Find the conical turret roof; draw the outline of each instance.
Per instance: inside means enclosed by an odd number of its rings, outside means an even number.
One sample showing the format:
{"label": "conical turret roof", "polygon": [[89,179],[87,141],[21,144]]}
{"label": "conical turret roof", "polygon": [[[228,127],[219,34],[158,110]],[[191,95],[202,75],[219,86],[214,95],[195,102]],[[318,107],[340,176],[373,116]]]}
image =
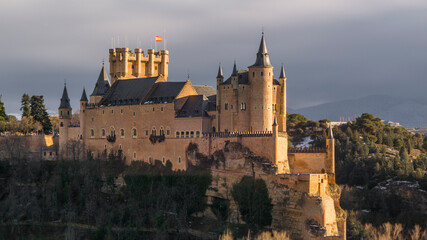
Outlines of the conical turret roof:
{"label": "conical turret roof", "polygon": [[65,84],[64,87],[64,88],[59,108],[62,109],[71,109],[70,100],[68,96],[68,94],[67,89]]}
{"label": "conical turret roof", "polygon": [[92,94],[90,95],[93,96],[101,96],[105,95],[105,94],[110,87],[110,82],[108,76],[108,75],[105,70],[104,66],[103,66],[100,73],[94,89]]}
{"label": "conical turret roof", "polygon": [[218,71],[217,78],[223,78],[223,73],[221,63],[219,63],[219,67]]}
{"label": "conical turret roof", "polygon": [[236,61],[234,61],[233,71],[231,76],[238,76],[238,73],[236,65]]}
{"label": "conical turret roof", "polygon": [[86,101],[87,103],[88,100],[86,92],[84,87],[83,89],[82,95],[80,101]]}
{"label": "conical turret roof", "polygon": [[257,55],[256,62],[250,67],[254,66],[259,67],[268,67],[272,66],[270,62],[269,56],[266,45],[264,37],[264,34],[262,34],[262,36],[259,48]]}
{"label": "conical turret roof", "polygon": [[285,72],[284,66],[282,63],[282,65],[279,78],[285,78],[286,77]]}

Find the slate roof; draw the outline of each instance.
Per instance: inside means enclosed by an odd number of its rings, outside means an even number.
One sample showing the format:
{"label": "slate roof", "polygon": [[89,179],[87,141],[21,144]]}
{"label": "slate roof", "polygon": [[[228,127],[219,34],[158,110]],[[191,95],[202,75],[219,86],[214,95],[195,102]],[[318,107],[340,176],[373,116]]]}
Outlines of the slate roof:
{"label": "slate roof", "polygon": [[86,101],[87,103],[88,100],[85,89],[84,87],[80,101]]}
{"label": "slate roof", "polygon": [[68,96],[68,94],[67,89],[65,84],[64,88],[62,97],[61,97],[59,109],[71,109],[70,100]]}
{"label": "slate roof", "polygon": [[215,89],[211,86],[205,85],[201,86],[193,85],[193,86],[198,94],[200,95],[204,95],[207,98],[211,96],[216,95],[216,89]]}
{"label": "slate roof", "polygon": [[149,92],[158,77],[151,77],[147,78],[140,78],[121,80],[117,80],[106,93],[104,97],[99,104],[100,105],[108,106],[113,105],[133,105],[141,103]]}
{"label": "slate roof", "polygon": [[100,73],[94,89],[92,94],[90,95],[93,96],[103,96],[107,92],[110,87],[110,83],[109,80],[108,75],[105,70],[104,66],[103,66]]}
{"label": "slate roof", "polygon": [[263,33],[262,36],[259,48],[257,55],[256,61],[252,66],[268,67],[272,66],[270,62],[269,56],[265,42],[264,35]]}
{"label": "slate roof", "polygon": [[[238,70],[237,72],[238,80],[238,84],[249,84],[249,72],[246,70]],[[224,84],[231,84],[231,75],[227,80],[222,83]]]}
{"label": "slate roof", "polygon": [[145,102],[150,103],[171,103],[176,97],[180,92],[184,86],[186,82],[160,82],[154,84],[153,88],[150,92],[149,96],[146,98]]}
{"label": "slate roof", "polygon": [[[196,95],[192,96],[188,96],[183,98],[178,101],[176,101],[176,105],[177,104],[183,105],[182,106],[176,113],[176,118],[193,117],[206,117],[208,116],[206,112],[207,105],[207,101],[203,100],[204,96],[202,95]],[[181,103],[184,102],[184,104]]]}

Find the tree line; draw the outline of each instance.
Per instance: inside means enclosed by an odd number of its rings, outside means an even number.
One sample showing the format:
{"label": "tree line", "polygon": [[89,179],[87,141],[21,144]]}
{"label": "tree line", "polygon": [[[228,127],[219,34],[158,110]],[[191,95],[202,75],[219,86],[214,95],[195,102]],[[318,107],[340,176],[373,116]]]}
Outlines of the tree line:
{"label": "tree line", "polygon": [[52,133],[52,124],[49,118],[44,102],[43,96],[32,95],[31,97],[27,94],[23,94],[21,101],[21,107],[20,109],[22,113],[20,121],[17,121],[16,117],[12,115],[7,115],[5,109],[4,104],[1,100],[1,94],[0,97],[0,132],[10,132],[14,133],[19,132],[24,134],[35,133],[43,133],[47,134]]}

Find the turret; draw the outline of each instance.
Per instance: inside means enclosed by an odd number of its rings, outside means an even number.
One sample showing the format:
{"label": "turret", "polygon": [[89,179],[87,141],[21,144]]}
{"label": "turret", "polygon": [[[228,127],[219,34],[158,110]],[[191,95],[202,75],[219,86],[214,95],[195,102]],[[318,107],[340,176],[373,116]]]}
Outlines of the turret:
{"label": "turret", "polygon": [[79,114],[80,120],[79,118],[80,122],[81,134],[81,139],[85,139],[86,132],[85,125],[85,115],[86,107],[88,103],[88,101],[86,93],[85,88],[83,88],[82,97],[81,95],[80,104],[80,116]]}
{"label": "turret", "polygon": [[237,88],[238,90],[238,73],[236,65],[236,61],[234,61],[233,72],[232,70],[231,78],[231,82],[232,88],[236,90]]}
{"label": "turret", "polygon": [[98,78],[97,83],[96,81],[95,87],[91,95],[90,96],[90,103],[93,104],[98,104],[110,87],[110,83],[107,72],[105,70],[104,65],[103,65]]}
{"label": "turret", "polygon": [[326,174],[327,172],[331,183],[335,183],[335,140],[333,136],[332,126],[333,125],[329,124],[328,132],[328,136],[326,140],[327,161],[326,168]]}
{"label": "turret", "polygon": [[279,125],[279,131],[284,132],[286,132],[286,119],[287,113],[286,96],[287,98],[286,91],[286,78],[285,71],[283,63],[281,69],[281,70],[279,78],[280,90],[280,106]]}
{"label": "turret", "polygon": [[59,115],[59,152],[61,156],[65,152],[67,140],[68,140],[68,128],[70,124],[72,115],[72,109],[70,103],[70,98],[69,100],[67,89],[65,84],[61,100],[60,101],[60,105],[58,109]]}
{"label": "turret", "polygon": [[160,53],[161,59],[159,75],[163,75],[166,80],[168,76],[168,70],[169,58],[169,54],[167,50],[161,50]]}
{"label": "turret", "polygon": [[222,85],[224,80],[222,67],[221,64],[222,63],[219,63],[218,72],[216,79],[217,81],[217,87],[216,106],[217,113],[216,120],[216,127],[219,132],[220,130],[220,122],[221,104],[221,85]]}
{"label": "turret", "polygon": [[273,67],[270,62],[269,56],[263,34],[261,40],[255,63],[251,66],[249,66],[249,83],[251,86],[251,103],[250,107],[251,131],[272,131],[273,113],[272,109],[273,97]]}

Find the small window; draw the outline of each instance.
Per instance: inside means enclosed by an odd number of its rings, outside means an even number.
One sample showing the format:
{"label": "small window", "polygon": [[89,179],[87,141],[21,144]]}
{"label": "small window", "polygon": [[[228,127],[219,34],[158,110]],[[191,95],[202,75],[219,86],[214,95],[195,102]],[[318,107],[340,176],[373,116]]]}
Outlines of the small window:
{"label": "small window", "polygon": [[45,157],[47,155],[45,151],[44,154]]}
{"label": "small window", "polygon": [[137,129],[135,128],[133,128],[133,136],[136,137],[137,135]]}
{"label": "small window", "polygon": [[136,159],[136,152],[133,153],[133,158]]}
{"label": "small window", "polygon": [[111,110],[112,115],[114,112],[114,110]]}
{"label": "small window", "polygon": [[178,157],[178,163],[181,163],[181,157]]}
{"label": "small window", "polygon": [[94,130],[92,128],[90,132],[91,133],[91,137],[94,137]]}
{"label": "small window", "polygon": [[163,112],[163,107],[161,107],[161,111]]}
{"label": "small window", "polygon": [[186,138],[189,138],[189,131],[186,131]]}
{"label": "small window", "polygon": [[105,129],[102,129],[101,132],[101,136],[104,137],[105,137],[106,132]]}
{"label": "small window", "polygon": [[119,144],[119,150],[122,150],[122,146],[123,145]]}
{"label": "small window", "polygon": [[104,149],[107,150],[107,146],[108,145],[104,144]]}
{"label": "small window", "polygon": [[165,163],[165,157],[162,157],[162,161],[164,165]]}
{"label": "small window", "polygon": [[152,162],[152,157],[150,155],[149,160],[150,165]]}
{"label": "small window", "polygon": [[200,132],[198,131],[196,131],[196,138],[199,138],[200,136]]}
{"label": "small window", "polygon": [[137,113],[133,112],[133,116],[137,115],[135,114]]}
{"label": "small window", "polygon": [[158,70],[158,68],[159,67],[155,66],[155,70]]}
{"label": "small window", "polygon": [[183,130],[181,133],[181,138],[184,138],[185,134],[185,132]]}
{"label": "small window", "polygon": [[152,130],[152,135],[156,136],[157,135],[156,130],[154,127]]}
{"label": "small window", "polygon": [[176,138],[179,138],[180,136],[180,134],[178,130],[176,133]]}
{"label": "small window", "polygon": [[263,76],[263,72],[261,72],[261,76]]}
{"label": "small window", "polygon": [[52,156],[52,152],[49,152],[49,155]]}
{"label": "small window", "polygon": [[224,108],[226,110],[228,110],[228,103],[225,103]]}
{"label": "small window", "polygon": [[170,136],[170,129],[167,129],[166,131],[166,135],[169,136]]}
{"label": "small window", "polygon": [[160,127],[159,134],[161,136],[165,135],[164,134],[164,130],[163,127]]}
{"label": "small window", "polygon": [[102,110],[102,114],[104,114],[104,110]]}
{"label": "small window", "polygon": [[255,76],[255,72],[253,72],[253,78]]}
{"label": "small window", "polygon": [[190,133],[190,137],[193,138],[194,138],[194,131],[191,131]]}
{"label": "small window", "polygon": [[153,111],[154,113],[155,109],[153,106]]}
{"label": "small window", "polygon": [[63,122],[62,123],[61,121],[60,126],[63,127]]}
{"label": "small window", "polygon": [[122,129],[120,131],[120,136],[123,138],[125,135],[125,131],[126,130]]}
{"label": "small window", "polygon": [[123,115],[123,109],[122,109],[120,111]]}
{"label": "small window", "polygon": [[148,136],[149,134],[149,130],[145,130],[145,135]]}
{"label": "small window", "polygon": [[233,110],[233,104],[231,104],[230,107],[231,110]]}

